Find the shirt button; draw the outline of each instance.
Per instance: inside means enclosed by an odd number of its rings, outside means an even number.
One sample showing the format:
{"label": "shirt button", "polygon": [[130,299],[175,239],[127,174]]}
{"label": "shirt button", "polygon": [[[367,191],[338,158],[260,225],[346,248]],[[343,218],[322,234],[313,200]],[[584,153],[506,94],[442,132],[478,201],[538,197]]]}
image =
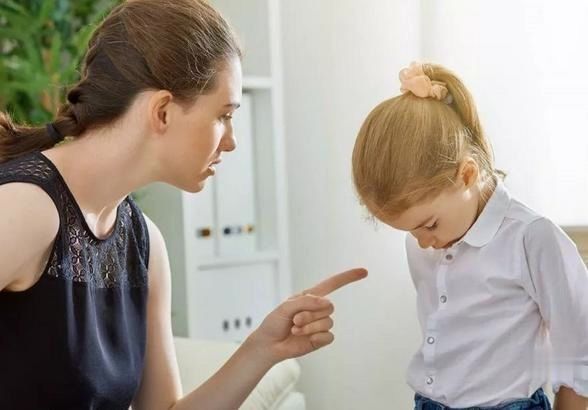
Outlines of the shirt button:
{"label": "shirt button", "polygon": [[445,257],[446,260],[449,261],[453,260],[453,255],[451,254],[447,254]]}
{"label": "shirt button", "polygon": [[440,298],[441,303],[446,303],[447,301],[447,296],[443,295]]}
{"label": "shirt button", "polygon": [[433,337],[428,337],[427,342],[428,344],[432,344],[435,343],[435,338]]}
{"label": "shirt button", "polygon": [[428,377],[426,380],[426,382],[428,385],[432,385],[434,381],[432,377]]}

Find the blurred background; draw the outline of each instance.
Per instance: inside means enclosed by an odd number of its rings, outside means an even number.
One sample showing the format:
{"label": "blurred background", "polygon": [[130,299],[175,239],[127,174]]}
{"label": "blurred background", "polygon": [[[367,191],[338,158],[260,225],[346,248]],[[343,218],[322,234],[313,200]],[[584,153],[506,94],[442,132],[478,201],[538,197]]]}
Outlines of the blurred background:
{"label": "blurred background", "polygon": [[115,0],[0,0],[0,107],[4,110],[8,109],[15,120],[41,124],[50,121],[64,99],[67,86],[79,78],[79,62],[86,49],[86,45],[97,22],[115,4]]}
{"label": "blurred background", "polygon": [[[588,77],[584,74],[588,59],[588,3],[582,1],[514,0],[218,0],[212,2],[235,27],[244,44],[244,110],[236,115],[240,148],[227,156],[227,166],[201,195],[191,196],[162,186],[148,187],[140,201],[145,211],[159,224],[169,245],[174,279],[174,331],[178,336],[229,341],[241,341],[270,308],[292,292],[307,288],[330,274],[360,265],[371,271],[369,279],[332,295],[336,306],[336,344],[298,361],[302,369],[297,388],[304,395],[307,409],[412,409],[412,393],[403,379],[408,362],[422,341],[416,318],[415,295],[404,255],[404,234],[367,220],[352,188],[350,162],[355,136],[364,118],[376,104],[399,93],[398,71],[414,60],[441,63],[459,74],[475,97],[484,126],[494,145],[497,167],[508,172],[507,184],[513,195],[572,232],[582,232],[588,221]],[[108,1],[0,1],[0,109],[8,109],[18,119],[41,124],[51,119],[64,95],[64,87],[76,80],[77,65],[92,27],[113,3]],[[220,309],[218,318],[208,313]]]}

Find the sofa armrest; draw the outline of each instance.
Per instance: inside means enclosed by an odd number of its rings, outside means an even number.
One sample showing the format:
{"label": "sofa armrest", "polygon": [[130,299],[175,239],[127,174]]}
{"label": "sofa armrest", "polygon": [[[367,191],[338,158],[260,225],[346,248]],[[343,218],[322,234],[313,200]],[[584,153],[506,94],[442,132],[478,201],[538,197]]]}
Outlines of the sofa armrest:
{"label": "sofa armrest", "polygon": [[[184,393],[190,392],[205,381],[217,371],[240,346],[236,343],[199,340],[175,337],[174,339],[177,357]],[[278,409],[279,406],[294,389],[300,375],[300,365],[292,359],[280,363],[273,367],[261,380],[240,408],[244,410]]]}

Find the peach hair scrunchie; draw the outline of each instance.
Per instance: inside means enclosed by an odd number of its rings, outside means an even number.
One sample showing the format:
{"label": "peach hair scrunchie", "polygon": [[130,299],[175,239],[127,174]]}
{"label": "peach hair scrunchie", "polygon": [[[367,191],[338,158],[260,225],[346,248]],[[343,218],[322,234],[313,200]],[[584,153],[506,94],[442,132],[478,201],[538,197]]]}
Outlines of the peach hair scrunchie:
{"label": "peach hair scrunchie", "polygon": [[442,101],[448,104],[452,103],[452,97],[449,93],[445,83],[438,81],[433,81],[424,73],[422,64],[414,62],[408,67],[401,70],[399,74],[401,85],[400,91],[404,93],[410,92],[416,96],[422,98],[433,98],[437,100]]}

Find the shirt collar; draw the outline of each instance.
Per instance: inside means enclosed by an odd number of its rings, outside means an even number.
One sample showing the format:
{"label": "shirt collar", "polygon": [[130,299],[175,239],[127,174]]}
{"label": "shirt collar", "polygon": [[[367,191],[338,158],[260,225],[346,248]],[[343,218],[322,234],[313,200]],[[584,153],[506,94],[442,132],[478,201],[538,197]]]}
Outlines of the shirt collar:
{"label": "shirt collar", "polygon": [[511,197],[504,184],[501,180],[498,180],[494,191],[483,210],[474,223],[460,242],[465,242],[474,247],[483,247],[492,240],[498,231],[505,217],[511,202]]}

